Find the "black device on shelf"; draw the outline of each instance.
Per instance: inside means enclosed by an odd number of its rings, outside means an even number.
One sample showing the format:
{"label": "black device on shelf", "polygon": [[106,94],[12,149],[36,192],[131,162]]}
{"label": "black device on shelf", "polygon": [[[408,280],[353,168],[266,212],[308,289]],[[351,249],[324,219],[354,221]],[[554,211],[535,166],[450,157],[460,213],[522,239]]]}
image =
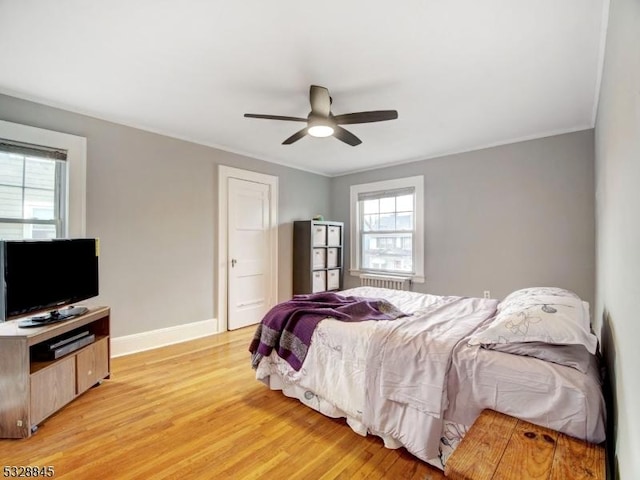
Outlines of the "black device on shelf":
{"label": "black device on shelf", "polygon": [[98,273],[98,240],[91,238],[76,239],[30,240],[14,241],[8,240],[0,241],[0,275],[2,275],[0,287],[0,322],[33,313],[38,314],[19,322],[20,327],[35,327],[70,319],[85,312],[86,307],[71,307],[74,303],[97,296],[99,292]]}
{"label": "black device on shelf", "polygon": [[48,361],[56,359],[73,352],[95,341],[95,335],[88,330],[75,330],[67,334],[56,337],[47,342],[35,346],[32,351],[34,360],[41,361]]}

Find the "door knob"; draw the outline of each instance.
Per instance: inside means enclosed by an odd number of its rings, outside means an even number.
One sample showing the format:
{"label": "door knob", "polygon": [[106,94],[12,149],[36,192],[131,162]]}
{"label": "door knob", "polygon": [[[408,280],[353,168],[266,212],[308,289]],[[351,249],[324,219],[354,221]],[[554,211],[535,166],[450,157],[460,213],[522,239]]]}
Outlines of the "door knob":
{"label": "door knob", "polygon": [[237,262],[237,260],[236,259],[232,259],[231,262],[231,266],[234,267],[235,267],[235,266]]}

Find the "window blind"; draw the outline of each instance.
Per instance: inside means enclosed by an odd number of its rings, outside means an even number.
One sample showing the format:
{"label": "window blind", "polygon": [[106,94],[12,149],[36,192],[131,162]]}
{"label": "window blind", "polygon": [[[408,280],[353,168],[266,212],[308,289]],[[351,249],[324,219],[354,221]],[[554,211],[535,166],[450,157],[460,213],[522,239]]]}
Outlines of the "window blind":
{"label": "window blind", "polygon": [[358,193],[358,201],[371,200],[400,196],[407,195],[411,195],[415,193],[415,187],[406,187],[404,188],[372,192],[364,192]]}
{"label": "window blind", "polygon": [[63,149],[57,149],[48,147],[29,144],[0,139],[0,152],[19,154],[26,156],[43,158],[55,160],[66,161],[67,159],[67,151]]}

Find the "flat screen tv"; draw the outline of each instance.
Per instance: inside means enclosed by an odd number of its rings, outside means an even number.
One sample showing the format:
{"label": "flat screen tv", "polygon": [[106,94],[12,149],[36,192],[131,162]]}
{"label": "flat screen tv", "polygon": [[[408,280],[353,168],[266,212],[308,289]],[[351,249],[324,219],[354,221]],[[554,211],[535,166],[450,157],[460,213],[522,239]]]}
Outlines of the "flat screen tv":
{"label": "flat screen tv", "polygon": [[2,277],[0,288],[0,322],[31,314],[40,313],[22,321],[18,324],[23,327],[36,326],[65,320],[85,312],[87,308],[74,306],[75,303],[97,296],[99,292],[98,271],[98,247],[96,239],[85,238],[79,239],[29,240],[14,241],[10,240],[0,241],[0,270]]}

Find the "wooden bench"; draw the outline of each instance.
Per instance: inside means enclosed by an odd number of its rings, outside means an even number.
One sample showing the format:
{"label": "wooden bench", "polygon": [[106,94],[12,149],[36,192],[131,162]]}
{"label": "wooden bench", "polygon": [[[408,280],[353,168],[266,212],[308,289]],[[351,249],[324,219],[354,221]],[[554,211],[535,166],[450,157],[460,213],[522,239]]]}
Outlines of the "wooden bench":
{"label": "wooden bench", "polygon": [[571,480],[576,479],[605,480],[605,452],[602,446],[585,442],[550,429],[541,427],[491,410],[484,410],[449,458],[445,467],[445,477],[457,480],[514,479],[520,480],[537,479]]}

